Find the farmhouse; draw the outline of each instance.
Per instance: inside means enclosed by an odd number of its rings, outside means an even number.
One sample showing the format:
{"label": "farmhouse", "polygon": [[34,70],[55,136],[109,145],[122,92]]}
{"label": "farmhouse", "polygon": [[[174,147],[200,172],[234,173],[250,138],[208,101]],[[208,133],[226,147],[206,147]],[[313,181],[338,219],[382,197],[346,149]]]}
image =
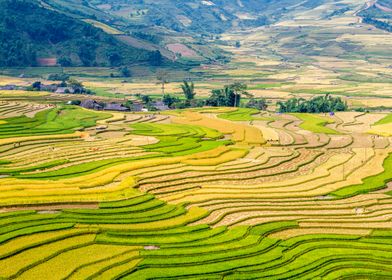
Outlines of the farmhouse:
{"label": "farmhouse", "polygon": [[75,93],[75,92],[74,88],[70,87],[58,87],[55,92],[56,93],[62,94],[69,93]]}
{"label": "farmhouse", "polygon": [[83,100],[80,104],[80,106],[87,109],[96,110],[103,110],[103,106],[94,100],[89,99],[87,100]]}
{"label": "farmhouse", "polygon": [[129,108],[126,107],[121,104],[115,103],[108,103],[110,104],[105,104],[103,109],[109,111],[129,111]]}
{"label": "farmhouse", "polygon": [[0,90],[15,90],[19,88],[15,85],[6,85],[4,86],[0,86]]}
{"label": "farmhouse", "polygon": [[41,84],[40,86],[40,90],[43,91],[55,92],[58,88],[58,85],[54,84],[47,85]]}
{"label": "farmhouse", "polygon": [[152,106],[156,108],[156,109],[160,111],[169,110],[170,108],[166,105],[162,102],[164,101],[157,101],[153,103]]}
{"label": "farmhouse", "polygon": [[142,111],[144,107],[143,104],[137,103],[133,103],[131,106],[131,111],[140,112]]}

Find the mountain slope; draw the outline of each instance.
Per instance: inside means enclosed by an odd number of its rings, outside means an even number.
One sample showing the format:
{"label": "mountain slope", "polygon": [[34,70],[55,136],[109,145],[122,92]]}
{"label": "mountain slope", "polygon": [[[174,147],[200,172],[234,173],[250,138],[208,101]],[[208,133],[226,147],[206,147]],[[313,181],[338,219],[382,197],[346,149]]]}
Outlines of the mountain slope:
{"label": "mountain slope", "polygon": [[142,63],[155,63],[156,53],[130,47],[96,27],[55,11],[44,8],[33,1],[17,0],[0,0],[0,66],[36,66],[38,58],[53,58],[65,66],[115,66],[123,64]]}
{"label": "mountain slope", "polygon": [[[220,38],[221,34],[237,29],[245,30],[252,28],[274,24],[280,21],[294,17],[298,13],[315,11],[329,1],[325,0],[235,0],[162,0],[158,1],[152,0],[140,0],[136,1],[120,0],[40,0],[51,8],[70,16],[91,22],[97,20],[99,25],[107,25],[125,34],[119,36],[124,42],[136,47],[144,46],[151,50],[158,50],[165,56],[185,63],[189,60],[205,62],[212,61],[226,61],[226,54],[216,47],[215,41]],[[342,2],[334,6],[322,16],[331,16],[348,11],[350,7]]]}

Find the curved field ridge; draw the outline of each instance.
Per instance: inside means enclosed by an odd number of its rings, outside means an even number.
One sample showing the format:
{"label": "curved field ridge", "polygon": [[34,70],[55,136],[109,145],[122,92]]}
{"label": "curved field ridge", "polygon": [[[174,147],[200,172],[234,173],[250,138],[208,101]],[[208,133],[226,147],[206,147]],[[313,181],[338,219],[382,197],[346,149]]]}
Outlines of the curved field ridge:
{"label": "curved field ridge", "polygon": [[272,236],[280,231],[299,228],[298,222],[292,221],[284,221],[268,223],[253,227],[241,226],[230,228],[223,226],[212,228],[206,225],[190,226],[188,224],[205,216],[206,212],[200,209],[192,208],[187,211],[181,206],[172,206],[149,195],[140,194],[127,200],[101,203],[99,209],[80,209],[66,210],[58,214],[42,214],[32,211],[15,212],[11,214],[2,214],[0,238],[0,264],[1,268],[0,277],[9,278],[33,279],[45,276],[54,279],[70,278],[75,279],[93,279],[100,276],[115,277],[122,276],[126,279],[177,278],[199,278],[257,279],[273,277],[279,279],[291,278],[328,277],[333,279],[333,275],[352,276],[354,272],[341,270],[342,265],[348,269],[372,267],[377,275],[386,275],[391,268],[392,236],[389,231],[377,231],[366,237],[355,235],[327,234],[306,234],[283,240]]}
{"label": "curved field ridge", "polygon": [[162,114],[104,113],[71,106],[57,106],[39,103],[54,97],[38,95],[28,103],[26,97],[16,101],[3,101],[0,106],[0,279],[289,279],[390,279],[392,274],[392,184],[392,138],[382,134],[376,135],[368,133],[372,124],[386,116],[382,114],[339,113],[335,116],[300,114],[272,114],[244,108],[208,108],[172,111]]}
{"label": "curved field ridge", "polygon": [[234,111],[220,114],[218,114],[218,117],[224,119],[232,121],[244,121],[263,120],[268,120],[268,118],[264,118],[260,116],[259,117],[260,111],[256,109],[244,108],[240,108]]}
{"label": "curved field ridge", "polygon": [[318,116],[313,114],[301,113],[295,113],[297,114],[292,114],[304,122],[300,124],[300,128],[316,133],[335,134],[339,134],[339,132],[333,129],[326,127],[327,124],[330,124],[335,122],[331,119],[327,117]]}

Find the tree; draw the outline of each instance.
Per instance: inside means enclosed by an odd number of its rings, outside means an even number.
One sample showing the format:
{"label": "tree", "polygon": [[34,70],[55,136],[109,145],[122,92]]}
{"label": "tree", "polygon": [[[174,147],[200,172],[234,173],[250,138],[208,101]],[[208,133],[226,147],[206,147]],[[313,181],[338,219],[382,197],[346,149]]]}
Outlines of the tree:
{"label": "tree", "polygon": [[127,100],[123,105],[122,103],[123,106],[128,108],[128,109],[132,110],[134,104],[132,100]]}
{"label": "tree", "polygon": [[168,72],[165,70],[158,70],[156,73],[156,77],[158,81],[159,81],[161,85],[162,93],[164,96],[165,92],[165,84],[168,83]]}
{"label": "tree", "polygon": [[222,89],[216,89],[212,90],[212,92],[211,96],[207,99],[206,104],[206,105],[211,106],[221,106],[234,107],[236,97],[233,89],[230,86],[226,86]]}
{"label": "tree", "polygon": [[231,88],[234,92],[235,96],[234,107],[239,107],[242,94],[243,95],[245,95],[249,97],[252,97],[252,95],[246,91],[247,89],[247,85],[243,83],[235,82],[237,83],[232,84],[227,87]]}
{"label": "tree", "polygon": [[39,81],[37,81],[33,83],[32,86],[33,90],[39,91],[41,88],[41,82]]}
{"label": "tree", "polygon": [[163,58],[161,52],[158,50],[151,52],[149,56],[149,61],[152,66],[158,66],[162,65],[163,61]]}
{"label": "tree", "polygon": [[120,70],[122,76],[125,77],[130,77],[131,75],[131,73],[128,67],[122,67]]}
{"label": "tree", "polygon": [[322,113],[340,111],[346,111],[348,108],[347,103],[342,101],[341,97],[333,97],[328,94],[324,96],[318,96],[313,98],[309,100],[306,100],[302,98],[291,98],[285,102],[278,102],[277,104],[279,108],[279,112],[289,112],[312,113]]}
{"label": "tree", "polygon": [[121,65],[122,59],[121,55],[116,51],[114,50],[110,50],[107,55],[110,65],[111,66],[117,66]]}
{"label": "tree", "polygon": [[147,95],[143,95],[142,94],[141,99],[144,104],[150,104],[152,101],[151,97]]}
{"label": "tree", "polygon": [[96,57],[96,53],[97,45],[96,43],[91,41],[86,41],[88,42],[80,42],[81,47],[79,49],[77,53],[83,65],[88,67],[94,65],[94,64]]}
{"label": "tree", "polygon": [[69,87],[73,88],[75,94],[76,93],[82,93],[84,92],[84,88],[83,84],[75,79],[69,79],[68,84]]}
{"label": "tree", "polygon": [[184,81],[182,85],[181,86],[183,93],[187,101],[193,100],[196,94],[194,90],[194,84],[195,83],[191,82]]}
{"label": "tree", "polygon": [[72,62],[70,58],[66,57],[60,57],[57,62],[58,62],[59,65],[63,67],[68,67],[72,66]]}
{"label": "tree", "polygon": [[164,95],[162,100],[164,104],[168,106],[169,108],[173,108],[173,105],[176,103],[180,102],[180,99],[176,97],[169,94],[166,94]]}
{"label": "tree", "polygon": [[224,101],[224,97],[222,93],[224,91],[220,89],[215,89],[211,91],[211,95],[209,97],[206,101],[206,105],[209,106],[219,107],[220,106],[225,106],[223,105]]}

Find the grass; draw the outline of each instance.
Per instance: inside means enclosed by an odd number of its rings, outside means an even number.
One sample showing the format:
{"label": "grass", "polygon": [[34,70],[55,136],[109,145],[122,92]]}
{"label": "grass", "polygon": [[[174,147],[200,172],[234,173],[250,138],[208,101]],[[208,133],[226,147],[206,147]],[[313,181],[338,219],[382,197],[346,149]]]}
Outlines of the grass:
{"label": "grass", "polygon": [[114,93],[110,92],[110,89],[108,88],[92,87],[88,87],[88,89],[92,90],[96,95],[96,96],[112,98],[125,98],[125,94],[121,93]]}
{"label": "grass", "polygon": [[46,110],[38,113],[32,119],[25,116],[10,118],[3,120],[7,123],[0,124],[0,138],[7,138],[27,136],[47,135],[56,134],[67,134],[75,132],[77,130],[89,127],[94,126],[98,120],[108,119],[112,116],[109,114],[85,110],[79,107],[69,106],[64,106],[64,107]]}
{"label": "grass", "polygon": [[[377,260],[384,262],[389,256],[390,243],[378,243],[377,238],[388,238],[392,236],[382,233],[375,233],[371,238],[362,238],[358,236],[321,234],[295,237],[284,241],[266,237],[270,233],[289,228],[296,228],[300,225],[295,221],[285,221],[265,224],[253,227],[238,226],[230,229],[224,226],[211,228],[206,225],[187,226],[187,224],[204,216],[203,211],[193,208],[179,217],[162,217],[160,221],[154,221],[158,212],[165,212],[165,208],[171,206],[156,200],[152,195],[138,195],[131,199],[101,204],[99,209],[81,209],[69,210],[60,215],[49,214],[42,218],[52,220],[53,224],[66,220],[78,225],[79,230],[58,229],[41,226],[35,238],[21,237],[6,249],[0,248],[0,265],[14,264],[1,272],[1,277],[17,277],[23,279],[29,279],[44,275],[54,275],[76,279],[103,276],[114,277],[121,275],[128,279],[145,279],[157,277],[190,277],[207,279],[225,276],[229,279],[249,279],[263,277],[282,277],[291,278],[314,277],[329,272],[329,263],[348,264],[348,268],[354,268],[357,259],[364,265]],[[41,221],[30,217],[41,216],[33,212],[21,212],[17,215],[10,215],[9,223],[14,224],[29,220]],[[132,221],[123,213],[130,213],[133,220],[138,213],[148,217],[149,222]],[[157,246],[155,250],[142,249],[145,246]],[[91,231],[99,231],[97,238]],[[109,212],[111,226],[107,220]]]}
{"label": "grass", "polygon": [[261,118],[257,118],[253,116],[260,113],[260,111],[256,109],[240,108],[239,108],[236,110],[231,112],[220,114],[217,116],[220,118],[232,121],[250,121],[259,119],[263,119]]}
{"label": "grass", "polygon": [[75,248],[79,246],[84,246],[92,243],[95,237],[95,234],[86,234],[80,236],[72,237],[62,240],[45,244],[41,246],[27,250],[5,259],[0,260],[0,266],[3,268],[0,272],[0,277],[7,278],[19,276],[22,272],[27,270],[35,265],[42,263],[51,258],[56,256],[61,252]]}
{"label": "grass", "polygon": [[263,89],[277,88],[281,87],[285,85],[289,85],[292,83],[273,83],[269,84],[260,84],[250,85],[248,88],[248,90],[252,90]]}
{"label": "grass", "polygon": [[84,265],[92,264],[95,262],[104,260],[114,255],[114,256],[129,251],[128,246],[119,246],[109,245],[93,244],[64,252],[53,258],[43,263],[36,266],[21,274],[18,278],[23,279],[36,279],[42,277],[50,278],[53,274],[57,277],[65,278]]}
{"label": "grass", "polygon": [[[388,182],[392,181],[392,154],[391,153],[385,160],[383,164],[384,170],[382,173],[372,176],[368,177],[364,179],[362,184],[354,185],[346,187],[331,193],[331,195],[335,196],[339,198],[345,197],[349,197],[360,194],[366,193],[384,188]],[[392,196],[392,191],[388,193]]]}
{"label": "grass", "polygon": [[318,115],[303,113],[294,113],[296,114],[291,114],[303,121],[299,126],[303,129],[306,130],[316,133],[335,134],[340,134],[339,132],[333,129],[326,127],[327,124],[330,124],[335,122],[331,119],[326,117],[323,117]]}
{"label": "grass", "polygon": [[392,114],[388,114],[387,116],[377,122],[373,124],[373,126],[380,125],[388,124],[392,123]]}

